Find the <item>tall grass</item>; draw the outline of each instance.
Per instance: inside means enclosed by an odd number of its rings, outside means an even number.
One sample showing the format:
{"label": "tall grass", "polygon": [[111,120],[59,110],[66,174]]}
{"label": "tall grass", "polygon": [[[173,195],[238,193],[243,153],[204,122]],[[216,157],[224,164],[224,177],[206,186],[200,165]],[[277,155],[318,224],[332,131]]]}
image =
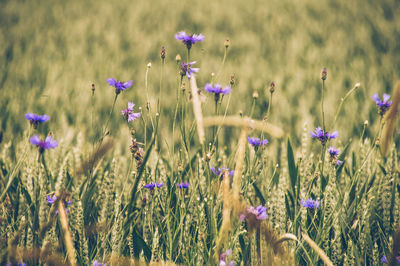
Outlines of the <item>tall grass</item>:
{"label": "tall grass", "polygon": [[[0,264],[25,262],[29,265],[91,265],[95,261],[114,265],[145,264],[215,265],[233,262],[237,265],[333,265],[377,265],[384,254],[390,264],[395,265],[399,250],[400,192],[397,120],[399,85],[395,85],[399,68],[398,3],[394,1],[362,3],[358,1],[317,2],[308,0],[295,4],[285,0],[265,3],[233,1],[203,2],[161,1],[132,3],[128,1],[113,3],[72,0],[68,2],[4,1],[0,2],[0,101],[1,105],[0,148]],[[181,30],[205,34],[205,40],[188,49],[172,36]],[[28,141],[33,134],[54,136],[59,147],[42,152]],[[381,118],[371,97],[374,92],[393,94],[393,104]],[[310,131],[320,125],[325,132],[339,131],[339,137],[322,143],[310,137]],[[118,94],[105,81],[110,77],[133,82],[133,87]],[[206,83],[231,85],[232,93],[213,95],[202,89]],[[51,115],[49,121],[34,127],[23,117],[28,112]],[[140,112],[140,118],[128,123],[120,113],[130,101],[135,103],[134,112]],[[181,71],[180,63],[190,61],[201,70],[190,78]],[[247,137],[267,138],[270,143],[257,148],[249,144]],[[267,219],[261,218],[251,206],[267,206]],[[305,199],[317,200],[317,208],[306,208]],[[319,71],[325,65],[329,74],[321,82]],[[326,151],[333,145],[341,152],[334,156]]]}

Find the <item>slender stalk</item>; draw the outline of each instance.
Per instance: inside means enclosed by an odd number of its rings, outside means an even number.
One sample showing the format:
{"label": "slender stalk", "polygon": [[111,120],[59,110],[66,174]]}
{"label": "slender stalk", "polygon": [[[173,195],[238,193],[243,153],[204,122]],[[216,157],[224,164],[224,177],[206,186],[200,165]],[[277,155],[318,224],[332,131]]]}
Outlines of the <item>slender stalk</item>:
{"label": "slender stalk", "polygon": [[322,87],[321,104],[321,114],[323,129],[324,132],[326,132],[325,124],[324,109],[324,98],[325,84],[325,80],[322,80]]}
{"label": "slender stalk", "polygon": [[217,81],[224,67],[225,62],[227,57],[227,52],[228,48],[226,47],[225,47],[223,60],[222,61],[221,66],[216,76],[215,77],[215,81]]}
{"label": "slender stalk", "polygon": [[148,76],[150,67],[148,66],[146,67],[145,80],[145,85],[147,101],[146,104],[146,110],[148,111],[148,115],[149,115],[153,131],[154,131],[154,125],[153,118],[152,118],[150,110],[151,110],[150,102],[149,98],[148,81]]}
{"label": "slender stalk", "polygon": [[332,127],[333,129],[335,125],[340,112],[344,102],[359,86],[359,83],[357,83],[351,90],[350,89],[342,99],[341,97],[341,100],[337,110],[336,113]]}
{"label": "slender stalk", "polygon": [[8,181],[6,186],[0,197],[0,202],[3,202],[7,192],[15,178],[16,174],[24,161],[25,161],[27,155],[29,143],[29,137],[31,133],[32,127],[30,124],[26,140],[26,144],[24,148],[23,154],[19,159],[15,166],[8,176]]}

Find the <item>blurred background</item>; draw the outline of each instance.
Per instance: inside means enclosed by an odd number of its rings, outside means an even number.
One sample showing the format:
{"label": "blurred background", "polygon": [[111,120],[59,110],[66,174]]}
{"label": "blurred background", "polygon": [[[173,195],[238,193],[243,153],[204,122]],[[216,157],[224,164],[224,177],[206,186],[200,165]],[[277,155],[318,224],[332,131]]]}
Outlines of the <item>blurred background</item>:
{"label": "blurred background", "polygon": [[[170,134],[176,100],[178,69],[175,58],[178,53],[185,59],[186,51],[184,45],[173,37],[179,31],[204,34],[206,40],[193,46],[190,56],[200,70],[197,81],[199,88],[211,80],[211,73],[219,72],[224,52],[224,40],[229,39],[231,43],[225,65],[217,82],[228,86],[231,75],[235,74],[236,82],[229,103],[228,113],[249,115],[255,89],[259,93],[253,117],[262,120],[268,107],[269,85],[272,80],[276,84],[270,120],[290,134],[297,144],[305,124],[308,131],[320,125],[321,68],[326,67],[328,72],[325,99],[326,121],[329,129],[341,98],[359,81],[362,85],[346,102],[335,128],[340,130],[342,140],[361,133],[364,121],[369,120],[371,124],[379,119],[371,94],[390,93],[400,70],[400,2],[396,0],[369,1],[327,0],[307,0],[299,1],[279,0],[257,1],[228,0],[214,1],[126,1],[80,0],[60,1],[48,0],[14,1],[1,0],[0,5],[0,112],[3,142],[19,138],[28,126],[23,114],[30,112],[50,115],[51,123],[44,124],[43,133],[52,130],[58,140],[69,135],[91,136],[91,83],[96,84],[94,117],[97,125],[103,125],[112,105],[115,90],[106,84],[109,77],[124,81],[133,80],[133,86],[119,96],[110,129],[112,136],[128,135],[127,127],[124,128],[120,110],[126,107],[129,100],[146,110],[145,74],[147,63],[153,63],[148,75],[149,97],[154,116],[159,88],[161,63],[160,58],[160,46],[165,46],[167,52],[163,84],[161,135],[166,136]],[[213,115],[213,98],[208,95],[202,109],[205,115]],[[229,102],[224,98],[224,109]]]}

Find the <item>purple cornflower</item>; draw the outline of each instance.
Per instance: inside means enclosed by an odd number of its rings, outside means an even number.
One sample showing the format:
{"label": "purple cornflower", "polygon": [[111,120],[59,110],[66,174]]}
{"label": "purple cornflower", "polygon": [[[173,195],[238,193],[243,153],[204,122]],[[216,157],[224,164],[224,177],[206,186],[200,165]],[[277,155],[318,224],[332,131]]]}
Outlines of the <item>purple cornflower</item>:
{"label": "purple cornflower", "polygon": [[114,86],[116,90],[115,89],[116,94],[119,94],[120,92],[125,90],[131,87],[132,85],[132,80],[126,82],[118,81],[113,78],[112,78],[107,79],[107,80],[110,86]]}
{"label": "purple cornflower", "polygon": [[45,141],[41,141],[39,137],[40,136],[35,135],[30,138],[30,142],[34,145],[35,145],[39,148],[39,152],[41,153],[44,152],[45,149],[53,149],[58,146],[58,145],[57,141],[53,139],[51,135],[46,137]]}
{"label": "purple cornflower", "polygon": [[164,185],[163,184],[161,181],[161,183],[155,182],[157,183],[150,183],[145,185],[144,188],[146,188],[150,190],[153,190],[155,187],[160,188]]}
{"label": "purple cornflower", "polygon": [[183,31],[182,31],[174,35],[177,40],[182,40],[182,42],[186,45],[187,49],[191,49],[192,45],[196,43],[197,42],[202,42],[204,39],[204,35],[202,34],[197,35],[197,34],[188,35]]}
{"label": "purple cornflower", "polygon": [[[50,205],[54,204],[56,202],[57,198],[56,194],[55,196],[54,194],[51,198],[49,195],[47,195],[46,200]],[[66,208],[65,209],[66,213],[69,213],[69,209],[67,207],[68,206],[73,202],[69,200],[65,202]],[[55,213],[58,214],[58,212],[59,214],[58,209],[57,209]]]}
{"label": "purple cornflower", "polygon": [[383,94],[383,97],[382,102],[380,99],[378,94],[377,93],[372,96],[373,101],[374,99],[375,101],[378,109],[378,113],[382,116],[383,116],[392,104],[392,101],[389,101],[390,97],[391,96],[387,94]]}
{"label": "purple cornflower", "polygon": [[337,156],[339,155],[339,150],[334,147],[335,146],[331,146],[328,148],[328,152],[330,156],[330,161],[336,165],[336,166],[340,166],[343,162],[344,161],[338,160]]}
{"label": "purple cornflower", "polygon": [[261,205],[260,205],[256,207],[256,208],[252,206],[248,207],[245,214],[241,214],[240,216],[240,220],[242,221],[250,215],[254,215],[256,219],[260,221],[265,220],[268,216],[266,210],[267,212],[267,208]]}
{"label": "purple cornflower", "polygon": [[197,73],[199,70],[199,68],[192,68],[191,66],[197,62],[195,61],[187,63],[182,62],[181,64],[181,68],[180,72],[181,76],[182,77],[186,75],[190,81],[191,76],[193,73]]}
{"label": "purple cornflower", "polygon": [[187,189],[189,187],[189,183],[187,182],[186,182],[179,184],[180,183],[176,183],[176,187],[182,189]]}
{"label": "purple cornflower", "polygon": [[96,260],[93,262],[93,266],[107,266],[107,264],[105,263],[103,264],[99,262]]}
{"label": "purple cornflower", "polygon": [[30,123],[30,124],[34,126],[34,128],[37,128],[38,124],[45,122],[49,120],[49,116],[47,115],[39,115],[32,113],[27,113],[25,116],[25,117]]}
{"label": "purple cornflower", "polygon": [[317,127],[315,130],[315,132],[311,131],[310,134],[311,138],[316,138],[321,141],[321,142],[324,146],[325,144],[328,140],[337,138],[338,136],[338,131],[335,131],[331,133],[327,132],[325,132],[320,128],[322,127]]}
{"label": "purple cornflower", "polygon": [[225,167],[220,168],[216,169],[216,168],[212,166],[213,167],[210,167],[211,170],[215,175],[220,176],[221,180],[223,177],[225,172],[227,171],[229,176],[233,176],[234,172],[234,170],[229,171],[229,169]]}
{"label": "purple cornflower", "polygon": [[314,200],[310,198],[305,200],[303,199],[301,199],[301,205],[306,208],[311,209],[315,209],[319,207],[320,206],[320,202],[316,200]]}
{"label": "purple cornflower", "polygon": [[253,146],[256,151],[257,151],[259,147],[266,145],[269,143],[267,139],[261,140],[259,139],[261,138],[253,137],[248,137],[247,139],[249,144]]}
{"label": "purple cornflower", "polygon": [[[26,266],[27,264],[23,262],[19,262],[18,265],[19,266]],[[6,265],[8,266],[12,266],[12,263],[11,262]]]}
{"label": "purple cornflower", "polygon": [[217,94],[221,94],[225,95],[231,92],[231,90],[230,86],[226,86],[224,89],[220,84],[214,84],[214,86],[211,85],[213,84],[207,83],[204,88],[206,92]]}
{"label": "purple cornflower", "polygon": [[[227,251],[220,254],[219,258],[220,262],[220,266],[224,266],[228,265],[226,263],[227,257],[231,256],[232,252],[231,248],[230,250],[229,248]],[[229,264],[230,266],[234,266],[234,262],[232,259]]]}
{"label": "purple cornflower", "polygon": [[[380,260],[381,263],[387,264],[388,263],[387,259],[385,255],[383,255]],[[396,259],[397,263],[400,264],[400,256],[397,256]]]}
{"label": "purple cornflower", "polygon": [[336,150],[334,146],[330,146],[328,149],[328,153],[330,154],[331,158],[337,158],[335,157],[339,154],[339,150],[337,148]]}
{"label": "purple cornflower", "polygon": [[128,108],[121,111],[122,115],[124,116],[128,123],[129,122],[134,121],[140,117],[141,115],[141,113],[135,113],[134,114],[133,109],[135,105],[135,104],[131,102],[128,102]]}

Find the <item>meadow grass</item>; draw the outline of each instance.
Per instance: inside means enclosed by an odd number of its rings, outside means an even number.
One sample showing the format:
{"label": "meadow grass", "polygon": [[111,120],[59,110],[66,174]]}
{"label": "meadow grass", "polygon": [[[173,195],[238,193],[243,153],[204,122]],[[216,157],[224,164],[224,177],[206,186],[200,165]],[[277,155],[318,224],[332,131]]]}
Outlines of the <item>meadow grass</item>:
{"label": "meadow grass", "polygon": [[[396,265],[400,249],[400,192],[397,113],[400,100],[399,66],[400,54],[399,4],[395,0],[373,1],[259,1],[249,2],[237,1],[67,1],[34,1],[0,1],[0,202],[0,264],[55,265],[145,264],[221,265],[233,263],[237,265],[378,265],[384,254],[388,264]],[[206,36],[189,49],[173,36],[182,30]],[[42,140],[49,135],[59,143],[53,150],[31,144],[34,134]],[[380,109],[371,97],[375,93],[392,95],[389,110]],[[28,123],[24,116],[28,112],[50,115],[50,120],[37,125]],[[121,91],[109,85],[108,78],[133,82],[133,86]],[[231,93],[208,93],[206,83],[231,87]],[[191,68],[201,68],[189,81],[187,69],[180,64],[196,61]],[[141,113],[132,121],[126,121],[131,113]],[[269,140],[259,143],[251,136]],[[126,110],[129,101],[137,105]],[[315,130],[320,125],[322,133]]]}

